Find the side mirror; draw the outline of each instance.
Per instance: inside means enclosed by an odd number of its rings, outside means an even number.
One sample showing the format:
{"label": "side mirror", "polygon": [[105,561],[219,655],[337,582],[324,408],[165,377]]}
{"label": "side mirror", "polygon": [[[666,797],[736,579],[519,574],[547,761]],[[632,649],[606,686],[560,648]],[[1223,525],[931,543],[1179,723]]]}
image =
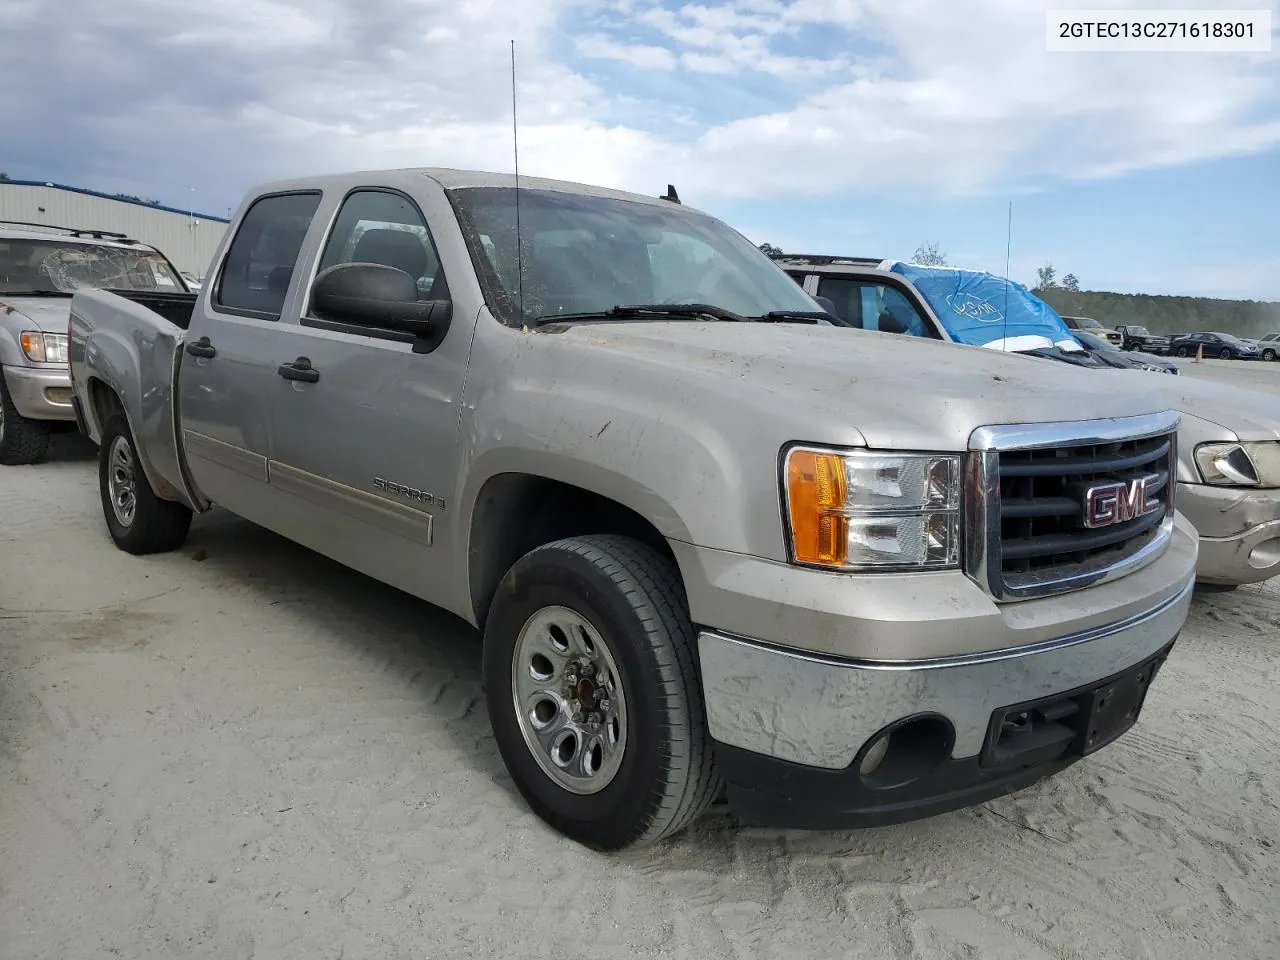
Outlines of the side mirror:
{"label": "side mirror", "polygon": [[407,333],[419,338],[439,341],[451,319],[451,302],[439,300],[419,301],[416,281],[405,271],[381,264],[367,263],[342,263],[327,268],[318,274],[313,286],[311,308],[318,318],[327,320]]}

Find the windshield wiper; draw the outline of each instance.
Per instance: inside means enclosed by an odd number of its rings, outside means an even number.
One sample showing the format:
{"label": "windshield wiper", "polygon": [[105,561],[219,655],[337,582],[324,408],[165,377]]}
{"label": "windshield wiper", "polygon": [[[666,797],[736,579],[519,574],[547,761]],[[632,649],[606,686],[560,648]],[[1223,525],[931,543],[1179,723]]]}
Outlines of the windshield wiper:
{"label": "windshield wiper", "polygon": [[749,319],[765,322],[800,322],[817,323],[824,321],[833,322],[836,318],[824,311],[776,310]]}
{"label": "windshield wiper", "polygon": [[584,320],[597,320],[626,319],[643,316],[696,318],[705,317],[718,320],[745,322],[747,318],[732,311],[708,304],[633,304],[615,306],[606,310],[577,313],[552,314],[536,317],[531,325],[538,326],[554,323]]}
{"label": "windshield wiper", "polygon": [[68,298],[72,296],[70,292],[54,290],[15,290],[13,291],[0,291],[0,296],[23,297],[33,297],[50,298],[48,297]]}

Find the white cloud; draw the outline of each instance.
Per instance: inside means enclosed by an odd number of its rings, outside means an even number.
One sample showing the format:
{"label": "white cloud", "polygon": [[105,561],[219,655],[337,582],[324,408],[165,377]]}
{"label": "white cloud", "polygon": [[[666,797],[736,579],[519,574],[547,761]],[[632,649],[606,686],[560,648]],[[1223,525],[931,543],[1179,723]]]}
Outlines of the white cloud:
{"label": "white cloud", "polygon": [[[965,4],[920,0],[740,0],[667,9],[647,0],[246,0],[63,0],[54,19],[32,0],[0,0],[0,84],[19,93],[0,103],[8,165],[57,166],[72,180],[139,193],[182,196],[198,180],[202,195],[235,197],[254,180],[349,166],[457,165],[510,169],[509,37],[517,39],[522,164],[529,171],[654,192],[674,180],[689,201],[708,206],[729,198],[829,197],[899,188],[939,194],[1029,190],[1059,180],[1089,179],[1275,148],[1280,142],[1280,69],[1272,56],[1048,54],[1044,49],[1044,11],[1050,0],[971,0]],[[601,79],[603,64],[627,63],[617,79]]]}
{"label": "white cloud", "polygon": [[592,59],[621,61],[643,69],[672,70],[677,64],[677,57],[671,50],[660,46],[620,43],[600,34],[594,34],[576,39],[575,45],[577,53],[581,56]]}

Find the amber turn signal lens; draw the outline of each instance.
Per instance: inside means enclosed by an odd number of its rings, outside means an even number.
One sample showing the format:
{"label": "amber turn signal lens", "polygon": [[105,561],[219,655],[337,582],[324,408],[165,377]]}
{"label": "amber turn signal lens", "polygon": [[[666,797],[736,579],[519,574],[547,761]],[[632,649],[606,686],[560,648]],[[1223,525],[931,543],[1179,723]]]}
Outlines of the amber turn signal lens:
{"label": "amber turn signal lens", "polygon": [[44,344],[40,333],[25,331],[20,334],[20,341],[23,352],[32,360],[41,361],[44,359]]}
{"label": "amber turn signal lens", "polygon": [[844,460],[840,455],[795,449],[787,459],[786,488],[794,558],[797,562],[840,567],[845,561],[848,550],[848,519],[841,514],[847,499],[847,483]]}

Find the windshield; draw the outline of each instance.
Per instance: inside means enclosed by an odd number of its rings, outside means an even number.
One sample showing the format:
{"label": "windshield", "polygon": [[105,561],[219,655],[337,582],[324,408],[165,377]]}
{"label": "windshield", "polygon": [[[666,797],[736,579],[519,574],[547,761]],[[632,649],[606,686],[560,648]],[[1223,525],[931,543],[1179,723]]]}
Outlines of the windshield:
{"label": "windshield", "polygon": [[476,187],[449,190],[492,311],[507,323],[528,322],[548,316],[606,311],[617,306],[645,304],[703,304],[752,318],[774,311],[820,312],[818,304],[752,243],[719,220],[676,207],[554,191],[520,189],[519,207],[523,279],[518,280],[515,193],[512,188]]}
{"label": "windshield", "polygon": [[1019,283],[983,271],[930,267],[894,261],[889,270],[906,277],[925,299],[951,338],[960,343],[1014,352],[1024,352],[1047,349],[1082,354],[1082,348],[1058,312]]}
{"label": "windshield", "polygon": [[1076,318],[1076,322],[1080,328],[1089,329],[1103,329],[1102,325],[1099,321],[1087,318]]}
{"label": "windshield", "polygon": [[1131,333],[1135,335],[1146,336],[1150,335],[1148,330],[1143,326],[1130,326],[1126,329]]}
{"label": "windshield", "polygon": [[1239,347],[1246,347],[1249,346],[1239,338],[1233,335],[1220,333],[1216,333],[1213,335],[1223,342]]}
{"label": "windshield", "polygon": [[24,239],[0,239],[0,295],[60,294],[70,296],[78,289],[87,288],[152,291],[185,292],[183,283],[164,257],[154,251],[72,241]]}

